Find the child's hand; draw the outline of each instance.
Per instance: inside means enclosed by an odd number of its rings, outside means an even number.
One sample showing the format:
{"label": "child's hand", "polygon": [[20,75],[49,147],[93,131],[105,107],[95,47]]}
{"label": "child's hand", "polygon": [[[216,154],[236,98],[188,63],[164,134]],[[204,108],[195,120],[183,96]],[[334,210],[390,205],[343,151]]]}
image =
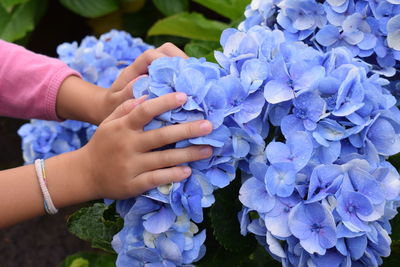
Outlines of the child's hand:
{"label": "child's hand", "polygon": [[147,74],[149,65],[156,59],[162,57],[173,57],[177,56],[187,58],[188,56],[181,50],[172,43],[166,43],[155,49],[150,49],[146,51],[141,55],[129,66],[125,68],[103,97],[100,101],[102,109],[97,109],[104,112],[99,115],[98,121],[102,121],[122,103],[127,100],[133,97],[132,92],[132,84],[142,75]]}
{"label": "child's hand", "polygon": [[102,88],[87,82],[75,76],[69,76],[62,84],[57,96],[57,112],[58,116],[64,119],[72,119],[84,121],[94,124],[99,124],[115,110],[115,108],[125,101],[132,98],[132,85],[139,76],[147,73],[148,66],[157,58],[169,56],[171,57],[178,56],[187,58],[186,54],[176,46],[170,43],[166,43],[156,49],[151,49],[146,51],[141,55],[129,66],[124,69],[116,80],[109,89]]}
{"label": "child's hand", "polygon": [[187,96],[182,93],[173,93],[146,101],[142,98],[128,100],[121,105],[106,119],[101,124],[88,144],[80,150],[82,167],[87,176],[89,184],[86,188],[91,188],[93,192],[93,198],[101,198],[122,199],[138,195],[154,187],[187,178],[192,173],[189,167],[176,165],[209,157],[212,153],[212,148],[208,146],[195,146],[179,149],[171,149],[163,151],[151,151],[157,148],[186,139],[205,135],[211,132],[212,128],[211,123],[205,120],[170,126],[144,132],[142,128],[156,116],[180,106],[186,102]]}

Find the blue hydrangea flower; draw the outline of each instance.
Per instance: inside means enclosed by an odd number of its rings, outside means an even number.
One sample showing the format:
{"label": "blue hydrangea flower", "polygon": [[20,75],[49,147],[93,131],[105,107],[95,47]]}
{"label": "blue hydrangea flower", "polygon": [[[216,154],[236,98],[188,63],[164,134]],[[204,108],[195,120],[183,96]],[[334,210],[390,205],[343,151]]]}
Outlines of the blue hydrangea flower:
{"label": "blue hydrangea flower", "polygon": [[104,34],[98,39],[92,36],[85,37],[78,48],[76,41],[73,43],[62,43],[57,49],[58,56],[73,69],[79,72],[85,80],[98,85],[102,87],[109,88],[119,74],[120,70],[126,67],[130,64],[141,54],[148,49],[153,47],[146,44],[139,38],[132,38],[128,33],[121,31],[113,30]]}
{"label": "blue hydrangea flower", "polygon": [[326,254],[326,250],[334,246],[335,246],[337,240],[336,233],[336,225],[332,213],[322,205],[318,203],[306,204],[301,203],[294,207],[289,216],[289,227],[294,236],[298,238],[302,247],[310,254],[316,253],[322,255]]}
{"label": "blue hydrangea flower", "polygon": [[62,123],[38,120],[31,120],[31,122],[23,125],[18,131],[18,133],[22,139],[22,144],[23,156],[25,164],[32,164],[36,159],[43,158],[45,159],[63,153],[75,150],[86,144],[88,140],[85,131],[88,124],[75,121],[66,121]]}
{"label": "blue hydrangea flower", "polygon": [[372,65],[377,63],[384,69],[393,69],[400,57],[400,49],[397,45],[399,36],[398,17],[400,13],[400,5],[395,1],[334,0],[321,2],[313,0],[284,0],[280,1],[264,0],[253,0],[244,13],[246,18],[239,26],[239,30],[248,31],[254,26],[259,25],[272,29],[279,29],[283,31],[288,41],[295,41],[300,40],[326,51],[336,47],[345,47],[351,51],[353,56],[357,56],[367,59]]}
{"label": "blue hydrangea flower", "polygon": [[[264,144],[260,143],[252,144],[250,152],[239,165],[248,178],[244,179],[239,198],[244,206],[239,216],[242,234],[253,233],[258,241],[275,258],[290,266],[304,266],[365,264],[375,266],[382,263],[381,257],[388,255],[390,250],[389,221],[395,215],[398,204],[391,198],[399,193],[399,175],[384,158],[400,152],[397,145],[399,116],[395,98],[390,94],[395,91],[393,85],[388,90],[383,87],[390,83],[378,75],[393,75],[394,71],[390,67],[395,65],[396,51],[388,48],[385,43],[387,21],[396,16],[397,8],[383,9],[384,5],[371,1],[359,1],[333,0],[323,3],[327,21],[310,31],[294,28],[312,21],[297,3],[293,6],[291,1],[253,1],[246,11],[246,21],[240,24],[240,31],[228,30],[224,36],[237,36],[222,45],[229,48],[236,47],[235,54],[217,53],[217,59],[228,73],[239,76],[247,74],[243,66],[264,62],[258,75],[254,74],[250,77],[265,77],[259,89],[260,80],[255,83],[256,91],[264,89],[264,95],[267,102],[261,120],[273,128],[272,137],[280,140]],[[375,56],[382,69],[354,58],[354,56],[366,57]],[[252,36],[251,50],[241,50],[240,45],[247,34]],[[273,39],[278,35],[276,29],[281,29],[286,39]],[[303,39],[308,45],[317,47],[318,51],[306,45],[292,42]],[[250,219],[249,211],[256,211],[260,218]],[[271,7],[270,13],[262,13],[261,5]],[[255,53],[255,44],[260,51],[268,51],[265,56]],[[250,84],[258,79],[245,78],[245,83]],[[272,18],[274,14],[281,17],[276,24]],[[250,194],[257,194],[263,196],[258,199]],[[274,28],[274,36],[267,28]],[[266,40],[270,40],[270,46],[265,46]],[[272,205],[262,205],[269,200]],[[313,214],[313,210],[318,210],[318,216]],[[266,137],[258,127],[258,133]],[[387,187],[393,183],[393,191]],[[264,32],[259,26],[265,27]]]}
{"label": "blue hydrangea flower", "polygon": [[391,48],[398,50],[400,50],[400,14],[398,14],[390,19],[387,23],[387,29],[386,27],[388,34],[387,36],[388,46]]}
{"label": "blue hydrangea flower", "polygon": [[277,22],[280,26],[286,30],[287,36],[289,39],[293,38],[293,40],[303,40],[309,36],[317,27],[320,28],[326,23],[326,18],[324,15],[324,10],[323,5],[315,1],[303,0],[298,1],[294,0],[285,0],[278,4],[280,11],[277,17]]}
{"label": "blue hydrangea flower", "polygon": [[[182,141],[170,146],[178,148],[204,144],[213,146],[213,154],[209,159],[188,163],[194,172],[184,181],[158,187],[136,198],[116,202],[116,210],[124,220],[124,228],[114,236],[112,244],[118,255],[117,266],[176,266],[189,265],[203,257],[205,252],[205,233],[195,225],[203,221],[203,209],[214,204],[214,190],[228,186],[235,177],[236,169],[240,167],[243,182],[238,196],[244,208],[238,215],[242,234],[252,233],[265,250],[286,266],[342,266],[359,265],[376,266],[382,263],[382,258],[390,254],[390,221],[397,213],[400,185],[400,174],[386,159],[400,151],[400,112],[396,105],[396,85],[381,77],[394,75],[400,56],[396,43],[399,33],[400,1],[329,0],[322,3],[314,0],[254,0],[245,10],[246,19],[237,28],[223,31],[220,42],[224,51],[214,53],[219,65],[201,59],[163,58],[154,61],[149,68],[149,76],[139,80],[133,89],[136,97],[147,95],[151,98],[178,91],[187,93],[189,99],[183,106],[160,115],[146,126],[145,130],[201,119],[209,119],[215,128],[210,135]],[[120,70],[149,46],[123,32],[113,31],[99,38],[87,37],[80,43],[65,44],[59,47],[60,57],[80,72],[85,79],[103,86],[109,86],[116,78]],[[76,140],[88,140],[96,127],[67,120],[62,124],[48,125],[44,123],[37,129],[31,124],[20,129],[27,159],[32,159],[34,154],[60,153],[74,145]]]}

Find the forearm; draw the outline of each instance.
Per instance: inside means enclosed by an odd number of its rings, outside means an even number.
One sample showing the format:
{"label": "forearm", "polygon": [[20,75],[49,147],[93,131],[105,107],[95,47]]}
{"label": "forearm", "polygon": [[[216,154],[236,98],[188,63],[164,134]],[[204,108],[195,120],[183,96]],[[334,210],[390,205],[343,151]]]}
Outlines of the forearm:
{"label": "forearm", "polygon": [[60,60],[33,53],[20,46],[0,40],[0,115],[28,119],[33,118],[51,120],[57,120],[56,109],[56,96],[60,87],[62,82],[68,77],[73,76],[80,76],[77,72],[73,70]]}
{"label": "forearm", "polygon": [[107,91],[106,89],[85,81],[75,76],[69,76],[62,83],[57,95],[56,105],[57,115],[61,118],[66,119],[70,119],[88,122],[94,124],[99,124],[105,116],[102,111],[103,105],[101,103],[105,102]]}
{"label": "forearm", "polygon": [[[0,209],[2,214],[0,217],[0,227],[4,227],[44,214],[44,201],[33,164],[0,172]],[[82,161],[84,158],[80,156],[81,150],[63,154],[49,159],[45,161],[45,167],[47,175],[48,187],[51,197],[56,208],[60,208],[71,205],[95,199],[96,195],[93,191],[93,186],[88,184],[88,180],[83,173],[86,173],[85,166]]]}

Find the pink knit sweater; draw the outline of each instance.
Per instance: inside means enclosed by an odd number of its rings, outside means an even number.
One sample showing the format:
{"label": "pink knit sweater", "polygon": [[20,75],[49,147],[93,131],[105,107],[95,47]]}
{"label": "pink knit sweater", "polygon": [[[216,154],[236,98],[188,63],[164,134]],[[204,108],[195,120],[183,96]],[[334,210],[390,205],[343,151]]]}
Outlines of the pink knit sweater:
{"label": "pink knit sweater", "polygon": [[57,59],[33,53],[20,46],[0,40],[0,116],[5,116],[28,119],[35,118],[50,120],[59,120],[56,113],[56,100],[58,91],[64,79],[70,75],[80,75],[71,69],[64,63]]}

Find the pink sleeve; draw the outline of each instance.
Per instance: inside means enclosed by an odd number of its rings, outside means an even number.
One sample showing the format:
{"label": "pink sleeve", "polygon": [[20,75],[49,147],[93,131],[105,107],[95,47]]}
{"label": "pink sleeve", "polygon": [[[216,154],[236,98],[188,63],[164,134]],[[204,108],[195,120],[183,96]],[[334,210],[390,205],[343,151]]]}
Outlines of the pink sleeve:
{"label": "pink sleeve", "polygon": [[56,113],[56,99],[58,91],[64,79],[70,75],[75,75],[80,76],[77,72],[71,69],[63,62],[57,59],[33,53],[20,46],[0,40],[0,116],[5,116],[28,119],[35,118],[50,120],[60,120]]}

